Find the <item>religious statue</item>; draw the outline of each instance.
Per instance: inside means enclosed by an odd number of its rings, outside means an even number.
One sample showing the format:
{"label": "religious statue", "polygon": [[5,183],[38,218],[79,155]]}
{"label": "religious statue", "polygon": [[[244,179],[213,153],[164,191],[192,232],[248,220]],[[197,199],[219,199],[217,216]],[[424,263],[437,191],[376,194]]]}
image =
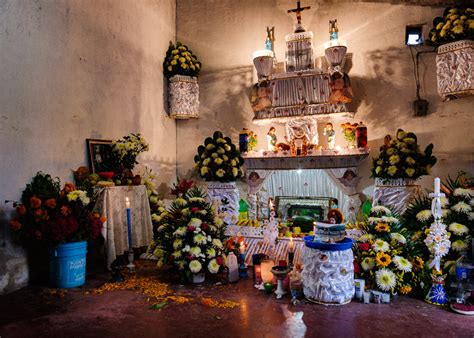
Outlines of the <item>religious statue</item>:
{"label": "religious statue", "polygon": [[310,144],[309,139],[305,132],[304,132],[303,128],[299,128],[297,127],[292,129],[294,130],[294,131],[292,139],[290,141],[290,147],[291,155],[294,156],[306,156],[307,154],[308,148]]}
{"label": "religious statue", "polygon": [[266,30],[267,32],[267,37],[265,43],[265,49],[274,52],[274,43],[275,39],[274,34],[274,25],[271,29],[267,26]]}
{"label": "religious statue", "polygon": [[287,11],[290,14],[294,13],[296,14],[297,22],[295,33],[297,33],[304,32],[305,30],[301,22],[301,12],[305,10],[307,10],[311,8],[310,6],[302,7],[301,6],[300,1],[297,1],[297,8],[291,9]]}
{"label": "religious statue", "polygon": [[338,34],[337,19],[333,20],[329,20],[329,26],[330,40],[338,40]]}
{"label": "religious statue", "polygon": [[328,149],[334,149],[335,145],[335,135],[336,133],[333,127],[333,124],[331,123],[327,123],[324,129],[323,135],[326,136],[328,144]]}
{"label": "religious statue", "polygon": [[267,138],[268,150],[271,151],[275,151],[277,150],[276,146],[277,144],[277,140],[276,131],[275,127],[271,127],[268,132],[267,134]]}
{"label": "religious statue", "polygon": [[258,141],[257,138],[257,134],[252,131],[250,131],[248,135],[248,151],[255,151],[257,146]]}
{"label": "religious statue", "polygon": [[330,79],[330,83],[331,93],[329,99],[329,103],[333,104],[338,103],[349,103],[352,101],[353,93],[349,77],[346,73],[336,72],[331,75]]}
{"label": "religious statue", "polygon": [[251,99],[251,103],[253,111],[256,112],[264,110],[271,107],[272,103],[270,99],[270,96],[272,92],[272,88],[270,86],[268,81],[262,81],[262,82],[253,86],[252,90]]}

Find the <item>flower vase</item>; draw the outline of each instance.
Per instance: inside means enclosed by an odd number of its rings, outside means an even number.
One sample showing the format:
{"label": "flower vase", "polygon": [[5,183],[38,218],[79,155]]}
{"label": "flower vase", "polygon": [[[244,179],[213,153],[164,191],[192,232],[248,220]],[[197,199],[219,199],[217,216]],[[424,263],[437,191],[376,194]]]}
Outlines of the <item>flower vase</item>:
{"label": "flower vase", "polygon": [[444,100],[448,100],[471,95],[474,95],[474,74],[473,70],[474,54],[474,41],[470,40],[462,40],[444,44],[438,47],[436,59],[437,77],[438,93]]}
{"label": "flower vase", "polygon": [[235,182],[229,182],[225,183],[221,182],[208,182],[208,190],[207,194],[211,204],[216,204],[219,213],[223,215],[223,220],[227,225],[234,224],[238,221],[239,212],[239,208],[240,194]]}
{"label": "flower vase", "polygon": [[199,118],[199,86],[197,82],[197,78],[195,77],[180,75],[175,75],[169,79],[169,113],[171,118],[178,119],[182,119]]}
{"label": "flower vase", "polygon": [[431,275],[432,279],[432,285],[428,293],[425,298],[426,302],[431,304],[440,306],[444,306],[448,304],[448,300],[444,285],[444,280],[446,275]]}
{"label": "flower vase", "polygon": [[205,279],[205,273],[203,272],[199,272],[201,273],[192,273],[191,278],[191,282],[195,284],[199,284],[204,283]]}
{"label": "flower vase", "polygon": [[401,178],[397,179],[390,179],[376,178],[375,183],[373,199],[373,205],[379,205],[390,206],[396,214],[403,214],[409,204],[413,201],[415,197],[421,193],[421,187],[417,184],[415,184],[416,180],[412,179],[405,179]]}

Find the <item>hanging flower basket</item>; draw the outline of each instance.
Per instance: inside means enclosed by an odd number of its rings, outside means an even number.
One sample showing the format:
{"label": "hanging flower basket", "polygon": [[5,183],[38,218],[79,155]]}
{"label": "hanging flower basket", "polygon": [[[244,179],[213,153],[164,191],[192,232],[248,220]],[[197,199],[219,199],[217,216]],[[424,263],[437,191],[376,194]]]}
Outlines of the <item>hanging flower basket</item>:
{"label": "hanging flower basket", "polygon": [[445,100],[454,99],[471,95],[474,95],[474,40],[461,40],[441,45],[438,49],[438,54],[436,58],[438,93]]}
{"label": "hanging flower basket", "polygon": [[196,77],[181,75],[175,75],[169,79],[169,94],[170,116],[176,119],[183,119],[198,118],[199,114],[199,87]]}

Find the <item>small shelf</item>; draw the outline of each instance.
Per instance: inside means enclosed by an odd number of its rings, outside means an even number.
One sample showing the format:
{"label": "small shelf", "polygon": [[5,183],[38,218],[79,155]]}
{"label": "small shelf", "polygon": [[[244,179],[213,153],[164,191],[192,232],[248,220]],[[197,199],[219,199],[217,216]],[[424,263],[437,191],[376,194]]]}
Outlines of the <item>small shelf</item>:
{"label": "small shelf", "polygon": [[307,156],[298,156],[294,157],[288,156],[280,156],[276,157],[264,156],[244,156],[245,161],[244,164],[247,170],[283,170],[306,169],[319,169],[342,168],[354,167],[358,165],[367,158],[369,154],[369,150],[367,149],[359,153],[349,154],[326,154]]}

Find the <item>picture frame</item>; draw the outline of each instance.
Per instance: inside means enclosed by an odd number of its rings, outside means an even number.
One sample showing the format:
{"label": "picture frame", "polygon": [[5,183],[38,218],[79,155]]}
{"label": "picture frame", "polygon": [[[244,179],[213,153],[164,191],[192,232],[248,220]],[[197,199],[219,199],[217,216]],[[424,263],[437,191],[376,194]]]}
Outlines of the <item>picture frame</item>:
{"label": "picture frame", "polygon": [[111,171],[113,170],[112,146],[113,140],[91,139],[86,139],[87,149],[88,153],[89,167],[91,173],[95,173]]}

